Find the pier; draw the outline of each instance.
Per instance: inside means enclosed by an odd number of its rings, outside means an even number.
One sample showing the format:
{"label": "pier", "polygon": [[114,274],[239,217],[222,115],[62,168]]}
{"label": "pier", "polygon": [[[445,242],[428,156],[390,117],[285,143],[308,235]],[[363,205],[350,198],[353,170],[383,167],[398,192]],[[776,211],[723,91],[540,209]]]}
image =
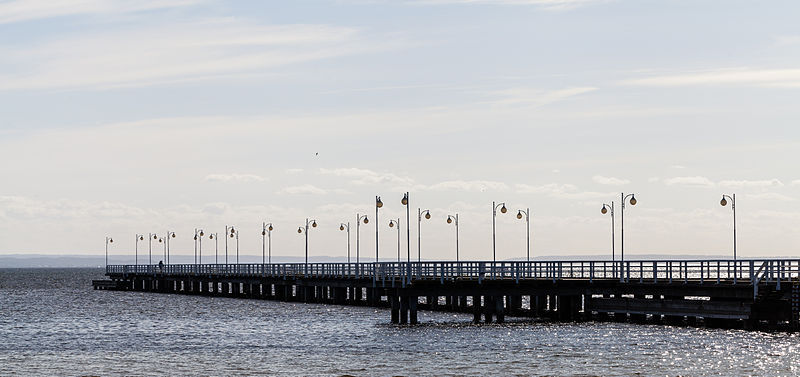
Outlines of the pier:
{"label": "pier", "polygon": [[434,261],[429,262],[235,264],[110,265],[106,267],[107,280],[92,281],[94,289],[152,292],[362,306],[385,307],[393,324],[417,324],[419,309],[471,313],[473,322],[502,323],[509,317],[538,318],[556,321],[626,321],[636,323],[660,323],[672,325],[702,325],[710,327],[798,331],[800,315],[800,259],[748,259],[741,260],[651,260],[617,262],[605,261],[466,262]]}

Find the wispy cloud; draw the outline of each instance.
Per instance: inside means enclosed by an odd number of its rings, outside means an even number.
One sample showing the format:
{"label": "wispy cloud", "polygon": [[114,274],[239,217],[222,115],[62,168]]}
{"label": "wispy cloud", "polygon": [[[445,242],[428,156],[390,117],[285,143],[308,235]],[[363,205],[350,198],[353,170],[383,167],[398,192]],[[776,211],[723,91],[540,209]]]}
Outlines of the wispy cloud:
{"label": "wispy cloud", "polygon": [[406,0],[406,3],[412,4],[431,5],[446,5],[455,4],[468,5],[472,4],[477,5],[500,5],[535,6],[550,10],[566,10],[593,3],[607,2],[609,0]]}
{"label": "wispy cloud", "polygon": [[216,182],[238,182],[242,183],[255,182],[261,182],[266,180],[266,178],[253,174],[210,174],[205,177],[205,181]]}
{"label": "wispy cloud", "polygon": [[778,179],[771,179],[769,180],[728,180],[720,181],[718,185],[725,187],[749,187],[754,188],[781,187],[785,185]]}
{"label": "wispy cloud", "polygon": [[664,179],[663,182],[668,185],[673,186],[685,186],[692,187],[707,188],[714,187],[715,183],[706,177],[698,176],[686,176],[684,177],[676,177]]}
{"label": "wispy cloud", "polygon": [[277,192],[280,194],[288,194],[293,195],[300,194],[319,195],[323,195],[327,194],[327,191],[323,189],[310,184],[303,184],[305,185],[292,186],[286,187]]}
{"label": "wispy cloud", "polygon": [[513,88],[491,92],[488,94],[496,98],[488,102],[489,104],[503,106],[529,106],[538,107],[543,106],[564,100],[568,98],[591,92],[598,89],[594,87],[576,87],[557,90],[546,90],[530,88]]}
{"label": "wispy cloud", "polygon": [[351,183],[358,185],[381,184],[408,185],[413,185],[414,181],[412,178],[404,176],[400,176],[393,173],[379,173],[371,170],[358,168],[344,168],[330,169],[320,168],[320,174],[352,178]]}
{"label": "wispy cloud", "polygon": [[115,0],[12,0],[0,2],[0,24],[75,15],[96,15],[121,14],[187,6],[199,3],[204,0],[139,0],[135,1]]}
{"label": "wispy cloud", "polygon": [[593,177],[593,181],[599,184],[606,185],[612,185],[617,186],[629,184],[630,182],[629,180],[612,177],[606,177],[597,175]]}
{"label": "wispy cloud", "polygon": [[451,181],[446,181],[437,183],[426,187],[425,189],[433,191],[470,191],[475,192],[496,191],[508,190],[508,185],[502,182],[479,180],[468,181],[460,180],[453,180]]}
{"label": "wispy cloud", "polygon": [[746,197],[752,199],[765,200],[780,201],[784,201],[788,202],[797,200],[795,198],[785,195],[777,193],[771,192],[763,192],[765,193],[747,194]]}
{"label": "wispy cloud", "polygon": [[617,193],[607,192],[581,191],[576,185],[551,183],[537,186],[522,184],[517,184],[514,186],[517,193],[526,194],[536,194],[545,195],[556,198],[563,199],[582,200],[612,197]]}
{"label": "wispy cloud", "polygon": [[286,65],[350,54],[366,50],[356,29],[323,25],[265,25],[234,19],[212,19],[202,21],[175,23],[135,28],[134,30],[110,31],[100,34],[81,35],[59,39],[58,41],[5,51],[0,78],[0,90],[89,87],[94,88],[141,86],[252,74],[267,75],[277,68]]}
{"label": "wispy cloud", "polygon": [[622,84],[642,86],[669,87],[692,86],[710,86],[714,85],[739,86],[784,87],[800,87],[800,69],[765,69],[743,68],[720,69],[654,76],[625,80]]}

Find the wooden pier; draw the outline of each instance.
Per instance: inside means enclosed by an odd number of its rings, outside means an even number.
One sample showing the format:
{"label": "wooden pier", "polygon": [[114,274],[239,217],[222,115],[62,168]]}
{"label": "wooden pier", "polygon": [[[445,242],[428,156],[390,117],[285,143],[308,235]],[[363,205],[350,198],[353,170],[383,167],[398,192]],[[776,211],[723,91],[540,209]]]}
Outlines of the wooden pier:
{"label": "wooden pier", "polygon": [[606,261],[471,262],[371,263],[248,264],[110,265],[106,267],[107,280],[92,281],[95,289],[139,291],[347,305],[360,305],[390,308],[391,323],[412,324],[418,323],[418,309],[472,313],[474,322],[504,322],[507,317],[529,317],[561,321],[604,320],[694,325],[729,328],[797,330],[800,317],[800,259],[753,259],[749,260],[659,260],[614,262]]}

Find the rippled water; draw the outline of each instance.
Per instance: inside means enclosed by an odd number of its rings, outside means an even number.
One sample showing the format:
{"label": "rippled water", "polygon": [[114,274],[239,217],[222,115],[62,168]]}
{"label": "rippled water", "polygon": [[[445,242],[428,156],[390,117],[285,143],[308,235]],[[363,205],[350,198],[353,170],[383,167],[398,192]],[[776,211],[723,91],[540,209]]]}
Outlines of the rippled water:
{"label": "rippled water", "polygon": [[800,375],[800,337],[788,334],[609,323],[551,324],[520,322],[501,325],[472,325],[470,315],[420,312],[421,325],[412,327],[391,325],[386,309],[128,292],[92,291],[89,281],[103,277],[100,269],[0,269],[0,375],[353,375],[360,376],[387,375],[621,375]]}

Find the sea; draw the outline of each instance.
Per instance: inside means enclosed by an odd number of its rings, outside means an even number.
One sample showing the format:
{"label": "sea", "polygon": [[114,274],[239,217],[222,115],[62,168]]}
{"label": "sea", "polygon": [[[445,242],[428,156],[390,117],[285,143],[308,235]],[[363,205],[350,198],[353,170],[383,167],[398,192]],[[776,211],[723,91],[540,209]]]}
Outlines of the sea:
{"label": "sea", "polygon": [[388,309],[134,292],[94,291],[90,280],[103,278],[103,269],[29,269],[0,269],[0,375],[21,376],[399,376],[800,376],[800,337],[796,334],[600,322],[550,323],[528,320],[497,324],[471,324],[471,315],[420,311],[420,326],[391,325]]}

